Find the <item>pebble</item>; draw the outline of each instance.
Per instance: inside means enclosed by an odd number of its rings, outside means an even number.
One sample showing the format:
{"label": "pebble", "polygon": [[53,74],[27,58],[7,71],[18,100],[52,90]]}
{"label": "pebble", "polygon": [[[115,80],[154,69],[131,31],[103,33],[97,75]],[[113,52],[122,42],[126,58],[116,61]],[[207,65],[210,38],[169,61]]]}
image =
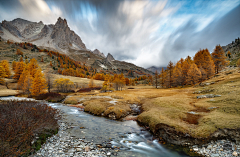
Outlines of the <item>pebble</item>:
{"label": "pebble", "polygon": [[203,156],[216,157],[234,157],[239,155],[240,153],[240,145],[238,145],[235,143],[228,140],[220,140],[213,142],[200,146],[195,145],[190,147],[190,151],[192,149],[194,151],[199,154]]}
{"label": "pebble", "polygon": [[29,157],[47,157],[45,156],[52,157],[56,156],[61,157],[71,157],[75,156],[94,157],[104,157],[111,156],[111,148],[102,148],[94,147],[93,142],[86,141],[84,137],[83,138],[79,138],[71,137],[69,133],[66,131],[69,127],[67,123],[63,119],[59,120],[58,119],[59,130],[57,134],[50,137],[46,140],[46,143],[41,146],[40,150],[39,150],[34,154]]}

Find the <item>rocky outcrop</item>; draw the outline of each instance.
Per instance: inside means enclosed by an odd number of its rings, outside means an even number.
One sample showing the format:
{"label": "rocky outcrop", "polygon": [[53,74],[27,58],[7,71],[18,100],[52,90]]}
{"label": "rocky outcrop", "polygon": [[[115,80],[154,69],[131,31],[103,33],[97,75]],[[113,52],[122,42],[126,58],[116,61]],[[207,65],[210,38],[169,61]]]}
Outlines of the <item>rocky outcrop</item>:
{"label": "rocky outcrop", "polygon": [[[42,21],[38,22],[32,22],[22,19],[18,18],[12,21],[3,21],[2,23],[2,27],[4,27],[11,34],[15,36],[18,41],[20,40],[24,42],[32,42],[37,45],[40,46],[45,46],[60,50],[62,50],[62,52],[67,52],[71,47],[71,49],[82,50],[86,50],[86,47],[79,36],[73,31],[68,27],[67,20],[59,17],[55,25],[44,25]],[[3,36],[7,39],[6,40],[10,39],[10,35],[8,36]]]}
{"label": "rocky outcrop", "polygon": [[43,29],[44,25],[41,20],[39,23],[31,23],[25,27],[25,29],[20,33],[25,37],[29,37],[29,36],[37,34],[37,33],[41,32],[42,28]]}
{"label": "rocky outcrop", "polygon": [[114,57],[113,57],[109,52],[106,58],[109,62],[115,61]]}
{"label": "rocky outcrop", "polygon": [[104,58],[106,58],[106,56],[97,49],[96,48],[93,52],[93,54],[99,55],[100,56]]}
{"label": "rocky outcrop", "polygon": [[8,30],[11,34],[19,38],[23,38],[20,32],[16,26],[15,26],[10,22],[4,20],[2,23],[2,27],[3,27]]}
{"label": "rocky outcrop", "polygon": [[[223,50],[225,51],[225,55],[227,56],[230,61],[234,60],[239,58],[240,54],[240,39],[238,39],[240,38],[236,39],[229,44],[225,46],[222,46]],[[230,54],[227,53],[230,52]]]}
{"label": "rocky outcrop", "polygon": [[66,49],[70,47],[81,49],[86,49],[86,48],[85,44],[84,44],[79,36],[72,31],[70,29],[68,26],[67,21],[65,18],[63,21],[63,19],[59,17],[57,22],[56,23],[53,28],[53,30],[50,36],[53,41],[54,39],[54,42],[58,47],[62,49]]}

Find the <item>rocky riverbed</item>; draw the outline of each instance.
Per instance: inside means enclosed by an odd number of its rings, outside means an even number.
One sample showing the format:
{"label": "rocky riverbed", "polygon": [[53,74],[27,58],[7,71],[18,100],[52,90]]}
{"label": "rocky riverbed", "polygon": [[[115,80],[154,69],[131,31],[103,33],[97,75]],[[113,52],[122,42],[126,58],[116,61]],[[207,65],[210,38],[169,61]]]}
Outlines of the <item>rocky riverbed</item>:
{"label": "rocky riverbed", "polygon": [[67,124],[66,120],[62,119],[63,120],[59,120],[58,125],[59,123],[59,130],[58,134],[55,135],[48,139],[47,140],[45,144],[41,147],[39,151],[37,151],[35,155],[32,156],[37,157],[47,157],[45,156],[51,157],[60,156],[58,157],[74,156],[78,156],[95,157],[99,156],[104,157],[106,156],[117,155],[118,149],[104,148],[103,149],[101,145],[93,145],[93,141],[89,141],[84,138],[77,138],[73,136],[70,135],[66,130],[70,128],[71,128],[71,126]]}
{"label": "rocky riverbed", "polygon": [[240,156],[240,143],[237,144],[228,140],[219,140],[217,141],[213,141],[210,143],[203,145],[200,147],[197,145],[195,145],[191,147],[192,151],[194,151],[204,156],[211,157],[233,157]]}

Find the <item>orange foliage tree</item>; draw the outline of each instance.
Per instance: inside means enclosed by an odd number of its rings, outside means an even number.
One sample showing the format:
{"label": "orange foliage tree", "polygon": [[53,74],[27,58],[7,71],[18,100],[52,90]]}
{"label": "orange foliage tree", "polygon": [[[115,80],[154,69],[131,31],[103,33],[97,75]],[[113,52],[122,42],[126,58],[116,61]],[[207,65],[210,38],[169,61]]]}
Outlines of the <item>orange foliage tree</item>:
{"label": "orange foliage tree", "polygon": [[181,64],[179,61],[174,68],[173,73],[173,82],[174,86],[182,86],[183,84],[183,77]]}
{"label": "orange foliage tree", "polygon": [[43,73],[42,72],[40,68],[39,67],[35,74],[32,82],[31,88],[30,90],[32,95],[34,96],[38,96],[40,94],[45,93],[46,89],[47,89],[47,85],[46,80]]}
{"label": "orange foliage tree", "polygon": [[172,62],[170,61],[167,67],[167,68],[169,75],[169,80],[168,78],[169,82],[169,88],[171,88],[173,81],[173,67],[174,67]]}
{"label": "orange foliage tree", "polygon": [[1,78],[5,78],[6,76],[4,67],[1,65],[1,62],[0,65],[0,84],[4,84],[5,81]]}
{"label": "orange foliage tree", "polygon": [[201,66],[204,70],[205,70],[207,78],[210,78],[214,73],[214,69],[215,67],[214,62],[208,50],[209,49],[204,49],[199,51],[195,54],[194,59],[194,63],[198,66],[199,70]]}
{"label": "orange foliage tree", "polygon": [[226,60],[227,56],[226,58],[225,53],[224,51],[220,45],[217,45],[215,48],[213,54],[212,52],[212,56],[215,66],[215,73],[216,73],[220,72],[218,71],[221,70],[223,66],[227,65],[228,62]]}
{"label": "orange foliage tree", "polygon": [[199,69],[197,67],[195,63],[193,63],[190,65],[190,69],[188,71],[187,76],[187,80],[188,84],[193,85],[199,82],[199,81],[201,77],[201,73]]}
{"label": "orange foliage tree", "polygon": [[26,65],[24,62],[18,62],[16,63],[15,74],[13,78],[19,80],[20,77]]}
{"label": "orange foliage tree", "polygon": [[6,78],[10,78],[11,74],[9,67],[9,64],[7,60],[2,60],[1,64],[3,67],[5,72],[5,76]]}

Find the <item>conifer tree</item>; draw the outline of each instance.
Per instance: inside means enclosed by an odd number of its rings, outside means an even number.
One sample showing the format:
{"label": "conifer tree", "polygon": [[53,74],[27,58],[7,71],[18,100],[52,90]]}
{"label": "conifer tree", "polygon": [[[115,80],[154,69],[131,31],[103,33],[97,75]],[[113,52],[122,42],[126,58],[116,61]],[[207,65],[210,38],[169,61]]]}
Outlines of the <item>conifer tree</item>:
{"label": "conifer tree", "polygon": [[9,67],[9,64],[7,60],[2,60],[1,64],[3,67],[5,72],[5,76],[6,78],[10,78],[11,74]]}
{"label": "conifer tree", "polygon": [[[32,95],[34,96],[38,96],[40,94],[45,93],[46,89],[47,89],[47,85],[46,80],[43,73],[42,73],[40,68],[39,67],[35,74],[32,82],[31,88],[30,90]],[[31,73],[30,75],[32,76]]]}
{"label": "conifer tree", "polygon": [[187,56],[187,57],[184,61],[182,65],[182,69],[183,79],[183,84],[186,84],[187,82],[187,78],[188,74],[187,74],[190,67],[193,62],[190,56]]}
{"label": "conifer tree", "polygon": [[173,67],[174,67],[172,62],[170,61],[167,67],[167,68],[169,75],[169,88],[173,87],[172,86],[173,80]]}
{"label": "conifer tree", "polygon": [[198,67],[199,69],[200,67],[200,66],[204,69],[207,75],[207,78],[209,78],[214,74],[214,70],[215,66],[211,56],[208,50],[209,49],[204,49],[199,51],[195,54],[194,58],[194,62]]}
{"label": "conifer tree", "polygon": [[201,73],[200,83],[201,82],[203,81],[206,80],[207,76],[207,72],[203,69],[201,65],[200,65],[199,69]]}
{"label": "conifer tree", "polygon": [[173,84],[176,86],[180,86],[181,85],[182,87],[183,83],[183,77],[181,64],[179,61],[174,68],[173,73]]}
{"label": "conifer tree", "polygon": [[30,76],[30,71],[27,71],[27,75],[25,77],[23,87],[23,91],[24,93],[29,95],[31,92],[30,92],[33,79],[31,75]]}
{"label": "conifer tree", "polygon": [[5,81],[1,78],[5,78],[6,76],[4,67],[1,65],[1,62],[0,65],[0,84],[4,84]]}
{"label": "conifer tree", "polygon": [[20,77],[26,65],[23,61],[21,62],[17,62],[16,65],[15,70],[15,74],[13,78],[19,80]]}
{"label": "conifer tree", "polygon": [[190,67],[187,74],[187,84],[193,85],[199,82],[199,81],[201,77],[201,73],[199,69],[197,67],[195,63],[192,63],[190,66]]}
{"label": "conifer tree", "polygon": [[12,64],[12,70],[15,71],[16,63],[16,61],[13,61]]}
{"label": "conifer tree", "polygon": [[226,60],[227,56],[226,58],[225,53],[224,51],[220,45],[217,45],[215,48],[213,54],[212,52],[212,56],[215,66],[215,73],[216,73],[220,72],[218,71],[221,70],[223,66],[227,65],[228,63]]}
{"label": "conifer tree", "polygon": [[155,79],[154,77],[155,82],[155,86],[157,89],[158,83],[158,79],[159,77],[157,69],[155,72]]}
{"label": "conifer tree", "polygon": [[163,67],[161,70],[160,78],[160,82],[163,89],[164,86],[165,78],[164,69]]}
{"label": "conifer tree", "polygon": [[39,67],[36,59],[34,58],[33,57],[30,61],[28,67],[31,75],[34,79],[34,76]]}
{"label": "conifer tree", "polygon": [[17,88],[23,90],[24,86],[24,83],[25,79],[29,72],[29,68],[28,67],[30,66],[26,65],[25,65],[24,69],[19,78]]}

